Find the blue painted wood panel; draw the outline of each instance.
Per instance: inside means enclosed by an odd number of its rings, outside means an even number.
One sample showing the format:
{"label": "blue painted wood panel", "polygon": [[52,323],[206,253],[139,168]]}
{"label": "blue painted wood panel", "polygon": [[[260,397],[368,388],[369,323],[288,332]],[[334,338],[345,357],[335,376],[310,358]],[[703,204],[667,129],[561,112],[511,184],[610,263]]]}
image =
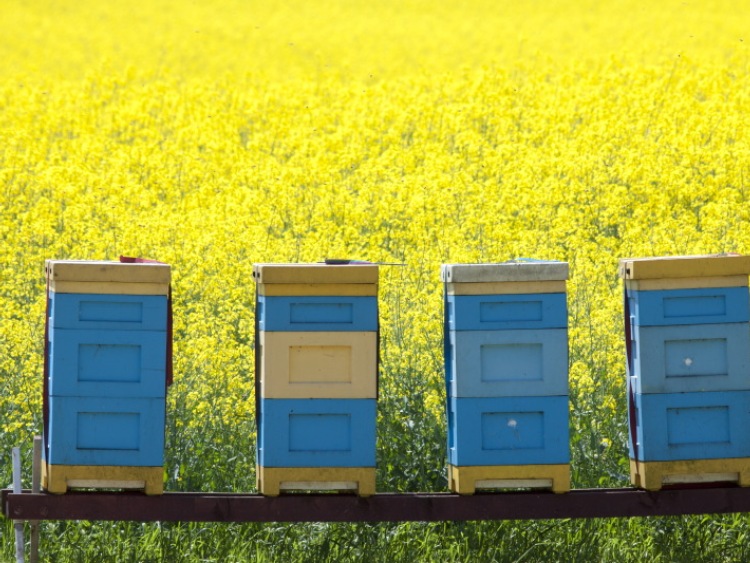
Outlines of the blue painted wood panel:
{"label": "blue painted wood panel", "polygon": [[685,325],[644,327],[633,326],[631,333],[633,339],[631,369],[631,381],[637,393],[668,393],[743,390],[750,390],[750,323],[731,323],[726,324]]}
{"label": "blue painted wood panel", "polygon": [[460,466],[554,464],[570,463],[569,441],[568,397],[546,397],[449,398],[448,425],[448,455],[450,464]]}
{"label": "blue painted wood panel", "polygon": [[265,296],[259,295],[256,312],[259,316],[260,330],[273,331],[377,331],[378,315],[377,296]]}
{"label": "blue painted wood panel", "polygon": [[50,291],[50,328],[55,329],[139,330],[166,330],[167,322],[167,296],[96,294],[62,294]]}
{"label": "blue painted wood panel", "polygon": [[513,294],[491,295],[446,295],[446,312],[449,330],[493,330],[563,328],[567,327],[567,306],[565,293],[551,293],[547,294]]}
{"label": "blue painted wood panel", "polygon": [[50,330],[50,349],[49,394],[55,396],[151,397],[165,397],[166,331],[63,330],[65,329]]}
{"label": "blue painted wood panel", "polygon": [[750,390],[741,392],[677,393],[631,394],[628,398],[631,408],[630,424],[635,426],[635,447],[631,433],[629,448],[631,458],[643,461],[671,461],[701,459],[744,458],[750,457]]}
{"label": "blue painted wood panel", "polygon": [[722,323],[747,323],[750,319],[750,295],[747,287],[726,287],[724,288],[705,288],[638,291],[628,290],[629,308],[635,325],[647,326],[684,325]]}
{"label": "blue painted wood panel", "polygon": [[258,438],[258,463],[265,467],[375,467],[376,414],[376,401],[372,399],[261,399]]}
{"label": "blue painted wood panel", "polygon": [[457,397],[540,396],[568,395],[568,338],[567,329],[546,329],[540,330],[448,331],[445,351],[446,367],[446,378],[449,395]]}
{"label": "blue painted wood panel", "polygon": [[163,466],[165,415],[165,399],[130,399],[106,397],[51,397],[49,403],[50,411],[49,436],[45,437],[49,446],[49,463],[60,465]]}

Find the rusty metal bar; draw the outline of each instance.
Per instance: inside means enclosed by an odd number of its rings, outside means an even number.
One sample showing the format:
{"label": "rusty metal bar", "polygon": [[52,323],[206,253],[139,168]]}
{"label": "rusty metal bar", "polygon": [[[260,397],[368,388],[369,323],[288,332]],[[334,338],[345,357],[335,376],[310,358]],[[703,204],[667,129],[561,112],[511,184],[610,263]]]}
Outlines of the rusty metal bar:
{"label": "rusty metal bar", "polygon": [[629,517],[742,512],[750,512],[750,488],[727,487],[673,489],[651,492],[634,489],[582,489],[563,494],[540,492],[510,492],[464,496],[447,493],[381,493],[368,498],[361,498],[351,495],[315,494],[284,495],[274,498],[251,494],[219,493],[166,493],[160,496],[148,497],[140,493],[76,492],[60,495],[41,493],[2,491],[2,511],[7,518],[26,520],[192,521],[211,522],[283,522],[340,521],[365,522],[390,521],[449,521]]}

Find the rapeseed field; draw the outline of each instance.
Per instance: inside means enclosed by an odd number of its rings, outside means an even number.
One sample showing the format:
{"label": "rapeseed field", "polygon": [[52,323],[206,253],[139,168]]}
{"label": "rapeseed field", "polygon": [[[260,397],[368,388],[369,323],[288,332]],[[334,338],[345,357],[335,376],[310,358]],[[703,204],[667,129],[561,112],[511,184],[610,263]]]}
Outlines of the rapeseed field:
{"label": "rapeseed field", "polygon": [[[10,447],[21,446],[29,469],[32,436],[41,432],[44,259],[117,259],[120,254],[158,259],[172,265],[175,321],[175,381],[169,391],[165,488],[170,491],[253,491],[255,479],[253,262],[314,262],[342,258],[404,264],[380,269],[381,366],[378,420],[378,487],[380,491],[446,491],[440,264],[535,258],[570,262],[569,300],[573,488],[628,486],[622,294],[616,263],[625,257],[750,251],[750,4],[733,0],[541,0],[491,1],[232,0],[105,3],[88,0],[4,0],[0,10],[0,475],[10,483]],[[746,515],[588,521],[260,525],[44,523],[42,553],[50,561],[743,561],[748,559]],[[12,527],[6,520],[2,529],[2,556],[12,560]]]}

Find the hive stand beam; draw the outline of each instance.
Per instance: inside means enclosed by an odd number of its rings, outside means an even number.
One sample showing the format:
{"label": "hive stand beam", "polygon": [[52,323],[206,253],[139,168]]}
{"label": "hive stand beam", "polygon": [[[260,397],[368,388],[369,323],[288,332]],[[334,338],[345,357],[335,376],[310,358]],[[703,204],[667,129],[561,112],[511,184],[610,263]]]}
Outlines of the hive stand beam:
{"label": "hive stand beam", "polygon": [[72,492],[65,495],[18,493],[6,489],[1,492],[3,513],[9,518],[27,520],[154,521],[213,522],[339,522],[504,520],[633,517],[750,512],[750,488],[705,485],[691,488],[666,488],[659,491],[648,491],[631,488],[613,489],[580,489],[561,494],[549,492],[512,492],[466,495],[446,493],[380,493],[364,498],[351,494],[308,494],[265,497],[257,494],[223,493],[166,493],[160,496],[152,496],[131,492]]}

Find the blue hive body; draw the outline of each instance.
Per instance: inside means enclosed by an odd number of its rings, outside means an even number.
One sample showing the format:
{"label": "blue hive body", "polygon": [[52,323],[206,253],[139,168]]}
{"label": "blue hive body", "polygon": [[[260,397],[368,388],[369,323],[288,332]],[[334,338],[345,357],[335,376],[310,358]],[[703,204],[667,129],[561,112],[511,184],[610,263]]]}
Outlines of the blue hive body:
{"label": "blue hive body", "polygon": [[569,489],[568,354],[567,308],[564,284],[567,277],[567,263],[532,262],[468,265],[444,265],[441,275],[446,284],[445,307],[445,371],[448,401],[448,457],[451,488],[460,493],[474,493],[474,483],[496,482],[513,486],[513,480],[526,483],[530,475],[547,477],[556,493]]}
{"label": "blue hive body", "polygon": [[[747,282],[750,261],[746,257],[732,256],[685,257],[627,260],[621,261],[621,274],[625,281],[625,327],[627,335],[629,420],[631,428],[629,444],[632,479],[639,484],[650,482],[649,488],[659,488],[662,473],[666,479],[671,468],[686,467],[680,462],[691,461],[692,467],[701,468],[701,460],[726,460],[728,467],[733,467],[733,460],[750,458],[750,438],[747,429],[750,424],[750,300]],[[645,476],[650,467],[654,468],[655,476]],[[696,478],[701,478],[698,468]]]}
{"label": "blue hive body", "polygon": [[163,466],[168,335],[168,266],[149,267],[145,280],[140,265],[103,262],[51,261],[47,263],[49,288],[48,352],[49,356],[46,405],[49,413],[45,434],[44,458],[51,471],[62,466],[67,476],[75,480],[76,468],[100,466],[103,470],[96,473],[96,482],[107,482],[107,466],[121,471],[124,467],[153,468]]}
{"label": "blue hive body", "polygon": [[449,398],[449,417],[448,449],[449,463],[456,466],[491,465],[521,465],[569,463],[568,396],[528,396],[526,397],[462,398]]}
{"label": "blue hive body", "polygon": [[357,489],[361,496],[373,495],[375,487],[375,465],[378,313],[377,298],[377,265],[256,264],[253,271],[258,293],[256,304],[258,357],[256,379],[258,439],[257,458],[258,489],[263,494],[275,496],[282,490]]}
{"label": "blue hive body", "polygon": [[374,399],[261,399],[259,421],[264,431],[259,434],[258,451],[259,464],[266,467],[375,467],[375,433],[376,403]]}

